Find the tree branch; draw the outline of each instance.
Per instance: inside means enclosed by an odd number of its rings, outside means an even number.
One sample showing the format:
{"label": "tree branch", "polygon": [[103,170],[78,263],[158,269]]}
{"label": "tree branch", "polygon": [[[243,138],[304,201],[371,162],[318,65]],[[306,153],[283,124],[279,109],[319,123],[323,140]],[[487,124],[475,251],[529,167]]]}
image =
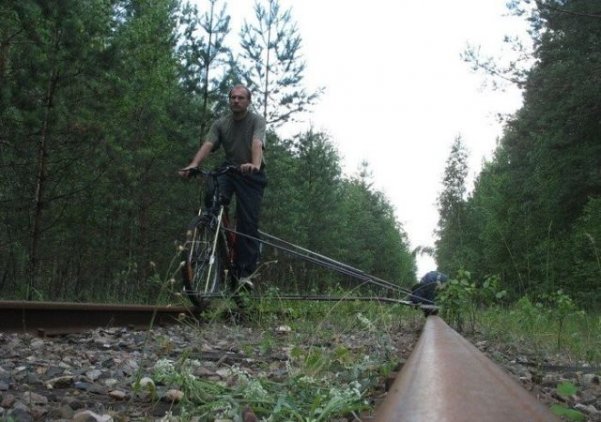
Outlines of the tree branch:
{"label": "tree branch", "polygon": [[544,4],[539,0],[535,0],[536,3],[539,8],[544,8],[557,12],[571,15],[575,16],[584,17],[596,18],[601,19],[601,12],[598,13],[600,14],[592,14],[576,12],[571,11]]}

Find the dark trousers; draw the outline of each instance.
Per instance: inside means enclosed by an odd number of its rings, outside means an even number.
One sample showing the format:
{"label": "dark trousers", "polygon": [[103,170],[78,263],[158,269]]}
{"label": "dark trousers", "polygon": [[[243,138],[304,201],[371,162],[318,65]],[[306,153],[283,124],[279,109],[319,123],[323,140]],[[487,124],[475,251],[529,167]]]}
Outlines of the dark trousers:
{"label": "dark trousers", "polygon": [[258,228],[262,198],[267,181],[265,172],[263,170],[247,174],[228,172],[219,178],[220,189],[222,197],[222,203],[228,206],[234,193],[236,198],[236,232],[254,237],[250,238],[242,235],[236,236],[234,271],[233,276],[237,278],[250,276],[256,270],[258,262],[260,249]]}

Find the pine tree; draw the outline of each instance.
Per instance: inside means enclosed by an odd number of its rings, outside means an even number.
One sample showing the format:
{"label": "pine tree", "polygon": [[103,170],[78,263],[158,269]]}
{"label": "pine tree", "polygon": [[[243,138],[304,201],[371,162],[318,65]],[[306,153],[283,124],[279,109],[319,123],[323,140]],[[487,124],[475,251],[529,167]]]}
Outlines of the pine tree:
{"label": "pine tree", "polygon": [[[523,80],[524,106],[508,121],[493,160],[483,169],[468,205],[469,225],[471,250],[480,259],[471,259],[487,272],[500,274],[506,287],[518,294],[535,294],[561,288],[584,299],[578,291],[581,285],[588,285],[591,271],[598,266],[592,255],[583,252],[583,245],[591,246],[586,237],[589,221],[596,221],[597,211],[596,200],[601,194],[601,179],[598,174],[601,163],[600,124],[601,84],[599,68],[600,63],[601,21],[597,0],[549,0],[532,2],[517,0],[511,3],[512,10],[529,18],[534,46],[534,64]],[[481,248],[477,252],[474,246],[478,241]]]}
{"label": "pine tree", "polygon": [[443,189],[438,199],[439,220],[437,234],[438,234],[436,258],[438,266],[448,272],[459,269],[464,263],[461,255],[463,244],[463,223],[466,197],[466,180],[468,172],[467,158],[468,154],[461,137],[457,136],[453,142],[449,156],[447,160],[442,182]]}
{"label": "pine tree", "polygon": [[217,0],[208,0],[208,10],[201,15],[197,7],[188,3],[184,8],[180,17],[180,24],[183,29],[178,48],[178,52],[183,62],[182,79],[184,89],[195,96],[198,110],[194,117],[199,121],[200,126],[198,134],[201,144],[210,122],[215,117],[218,106],[222,105],[223,91],[223,82],[227,75],[231,61],[232,54],[225,42],[226,38],[230,31],[230,17],[227,13],[225,4],[219,9]]}
{"label": "pine tree", "polygon": [[256,95],[254,101],[267,122],[276,126],[292,120],[301,113],[305,112],[318,98],[320,92],[308,93],[302,86],[304,75],[305,65],[301,56],[301,49],[302,39],[294,22],[290,10],[282,11],[278,0],[264,0],[264,4],[258,0],[255,5],[255,23],[245,21],[241,32],[242,64],[243,79]]}
{"label": "pine tree", "polygon": [[[64,1],[37,2],[29,1],[3,3],[0,19],[2,28],[0,55],[2,86],[0,121],[2,147],[2,181],[11,181],[7,204],[2,213],[9,217],[5,229],[21,254],[25,249],[28,263],[29,297],[36,291],[41,291],[54,275],[51,271],[63,257],[56,246],[66,243],[68,235],[62,230],[68,222],[68,210],[79,195],[91,186],[97,173],[98,129],[93,115],[103,109],[103,103],[96,101],[105,78],[105,70],[110,64],[109,48],[111,5],[103,0],[86,2]],[[17,232],[30,234],[27,239]]]}

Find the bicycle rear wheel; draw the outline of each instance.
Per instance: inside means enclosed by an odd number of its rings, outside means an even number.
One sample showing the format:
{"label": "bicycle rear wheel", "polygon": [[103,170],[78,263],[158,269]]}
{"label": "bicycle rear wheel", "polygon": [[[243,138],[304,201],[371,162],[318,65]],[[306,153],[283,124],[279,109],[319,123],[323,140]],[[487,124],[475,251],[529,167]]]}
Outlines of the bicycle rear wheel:
{"label": "bicycle rear wheel", "polygon": [[185,263],[182,269],[182,275],[185,293],[193,304],[202,308],[207,307],[207,301],[212,297],[219,296],[220,292],[225,289],[226,254],[224,241],[221,234],[204,221],[188,231],[188,237],[185,250]]}

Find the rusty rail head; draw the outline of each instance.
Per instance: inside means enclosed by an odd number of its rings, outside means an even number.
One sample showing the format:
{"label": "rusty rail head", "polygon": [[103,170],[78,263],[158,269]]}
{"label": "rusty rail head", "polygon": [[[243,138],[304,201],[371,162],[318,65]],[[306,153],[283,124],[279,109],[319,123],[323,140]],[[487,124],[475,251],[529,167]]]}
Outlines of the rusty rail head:
{"label": "rusty rail head", "polygon": [[377,411],[374,420],[379,422],[398,421],[459,421],[463,422],[476,421],[498,422],[519,421],[542,421],[546,422],[559,420],[541,403],[482,353],[436,316],[429,316],[422,334],[414,350],[389,391],[386,398]]}
{"label": "rusty rail head", "polygon": [[100,327],[130,327],[138,329],[147,329],[156,324],[165,325],[175,323],[181,315],[196,316],[195,309],[181,307],[134,305],[121,305],[86,303],[33,302],[25,301],[0,301],[0,332],[28,332],[34,334],[44,334],[53,335],[77,332]]}

